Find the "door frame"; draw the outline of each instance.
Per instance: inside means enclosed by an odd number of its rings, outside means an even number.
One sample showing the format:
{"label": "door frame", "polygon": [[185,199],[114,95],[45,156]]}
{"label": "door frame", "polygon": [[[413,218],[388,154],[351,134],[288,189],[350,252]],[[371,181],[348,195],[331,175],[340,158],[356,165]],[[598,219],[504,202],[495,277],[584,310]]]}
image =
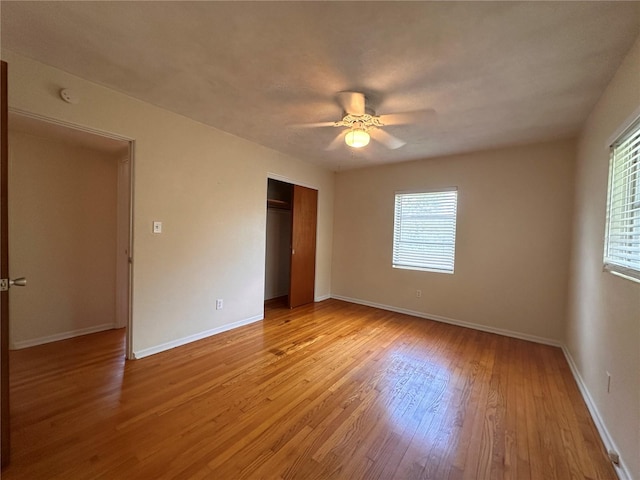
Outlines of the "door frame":
{"label": "door frame", "polygon": [[[8,352],[9,342],[8,336],[9,332],[9,290],[0,292],[0,468],[6,467],[10,460],[10,409],[9,356]],[[8,110],[7,104],[8,98],[8,66],[5,61],[1,61],[0,96],[0,136],[2,140],[0,144],[1,153],[0,182],[0,201],[2,212],[0,216],[0,234],[2,238],[0,252],[0,278],[9,278],[8,265],[8,207],[7,203],[8,195],[7,189],[8,183]]]}
{"label": "door frame", "polygon": [[[270,179],[279,181],[293,185],[309,188],[318,191],[318,210],[319,208],[320,188],[316,185],[298,181],[282,175],[271,172],[267,172],[266,179],[265,188],[268,188],[268,180]],[[316,267],[314,282],[314,301],[316,301],[317,273],[317,269]],[[316,266],[317,268],[317,243],[318,227],[316,223],[316,251],[315,256]],[[263,259],[263,265],[266,265],[266,222],[265,224],[265,255]],[[267,192],[265,191],[264,198],[266,202]],[[263,304],[265,300],[264,297],[264,287],[263,290]],[[263,279],[265,278],[267,272],[264,272]],[[318,222],[318,216],[316,222]]]}
{"label": "door frame", "polygon": [[267,183],[269,179],[276,180],[287,183],[313,189],[319,192],[320,190],[318,186],[316,185],[298,181],[282,175],[274,173],[267,172]]}
{"label": "door frame", "polygon": [[129,282],[128,295],[128,313],[126,321],[126,332],[125,353],[126,359],[135,359],[133,351],[133,338],[132,334],[133,326],[133,303],[134,299],[133,284],[134,232],[134,218],[135,150],[135,139],[129,138],[116,133],[85,126],[46,116],[16,108],[9,107],[8,114],[15,114],[27,117],[32,119],[49,123],[58,126],[68,128],[103,137],[129,143],[129,183],[128,187],[129,201],[129,240],[128,244],[129,260],[128,278]]}

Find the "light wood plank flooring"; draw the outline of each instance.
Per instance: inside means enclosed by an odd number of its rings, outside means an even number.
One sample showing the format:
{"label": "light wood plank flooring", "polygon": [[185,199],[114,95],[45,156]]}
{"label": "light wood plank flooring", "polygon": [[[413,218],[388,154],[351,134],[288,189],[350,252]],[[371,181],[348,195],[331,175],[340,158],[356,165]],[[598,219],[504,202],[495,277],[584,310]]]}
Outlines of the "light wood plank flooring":
{"label": "light wood plank flooring", "polygon": [[293,479],[607,479],[616,478],[560,349],[337,301],[330,300],[296,309],[267,308],[266,320],[137,361],[124,362],[124,331],[116,330],[11,352],[12,464],[2,474],[3,480],[20,479]]}

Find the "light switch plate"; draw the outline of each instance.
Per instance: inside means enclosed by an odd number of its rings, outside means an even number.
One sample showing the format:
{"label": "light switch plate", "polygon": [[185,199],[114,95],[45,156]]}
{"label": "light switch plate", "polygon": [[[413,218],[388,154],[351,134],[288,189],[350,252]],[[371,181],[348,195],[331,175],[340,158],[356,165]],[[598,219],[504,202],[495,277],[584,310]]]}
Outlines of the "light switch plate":
{"label": "light switch plate", "polygon": [[153,224],[153,230],[152,230],[154,234],[158,234],[162,233],[162,222],[158,221],[154,221]]}

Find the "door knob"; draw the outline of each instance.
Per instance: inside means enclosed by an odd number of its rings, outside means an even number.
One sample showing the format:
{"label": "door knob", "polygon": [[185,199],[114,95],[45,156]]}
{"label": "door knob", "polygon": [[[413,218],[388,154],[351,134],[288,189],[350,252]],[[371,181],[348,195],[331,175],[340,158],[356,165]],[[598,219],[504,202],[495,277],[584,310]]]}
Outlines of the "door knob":
{"label": "door knob", "polygon": [[21,278],[11,279],[9,281],[9,286],[19,286],[23,287],[26,286],[27,282],[27,279],[24,277],[19,277]]}
{"label": "door knob", "polygon": [[21,278],[11,279],[0,279],[0,291],[3,292],[8,291],[9,287],[14,286],[26,286],[27,280],[23,277],[19,277]]}

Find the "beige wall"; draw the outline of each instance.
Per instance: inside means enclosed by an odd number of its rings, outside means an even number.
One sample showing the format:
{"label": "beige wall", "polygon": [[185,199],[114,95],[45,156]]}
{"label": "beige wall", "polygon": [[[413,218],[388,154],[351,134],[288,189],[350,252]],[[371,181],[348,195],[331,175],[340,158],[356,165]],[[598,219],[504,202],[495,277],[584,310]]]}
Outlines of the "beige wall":
{"label": "beige wall", "polygon": [[[332,293],[340,296],[477,325],[487,329],[501,330],[558,342],[563,339],[573,190],[574,141],[549,143],[337,173],[336,185]],[[391,268],[394,191],[441,188],[458,186],[458,208],[455,271],[453,275]],[[416,298],[416,289],[422,290],[422,298]]]}
{"label": "beige wall", "polygon": [[[133,324],[133,350],[142,356],[247,321],[254,320],[263,316],[267,175],[274,174],[291,181],[319,189],[316,285],[316,299],[329,296],[333,220],[333,173],[310,163],[265,148],[7,51],[1,55],[9,64],[9,107],[19,109],[135,139],[134,178]],[[65,104],[57,95],[61,87],[75,89],[81,100],[78,105]],[[151,234],[153,220],[163,221],[164,232],[160,235]],[[216,298],[224,298],[224,310],[215,310]]]}
{"label": "beige wall", "polygon": [[[576,182],[574,233],[567,338],[568,350],[611,438],[614,448],[618,449],[633,478],[640,479],[640,284],[602,271],[609,155],[608,146],[613,136],[632,121],[632,116],[640,116],[640,38],[620,68],[588,119],[579,141]],[[612,375],[611,392],[607,393],[607,370]]]}
{"label": "beige wall", "polygon": [[28,280],[28,287],[12,289],[10,308],[10,339],[12,346],[17,348],[113,327],[115,318],[116,214],[117,157],[96,151],[26,134],[11,132],[10,137],[9,161],[10,269],[14,276],[25,276]]}

